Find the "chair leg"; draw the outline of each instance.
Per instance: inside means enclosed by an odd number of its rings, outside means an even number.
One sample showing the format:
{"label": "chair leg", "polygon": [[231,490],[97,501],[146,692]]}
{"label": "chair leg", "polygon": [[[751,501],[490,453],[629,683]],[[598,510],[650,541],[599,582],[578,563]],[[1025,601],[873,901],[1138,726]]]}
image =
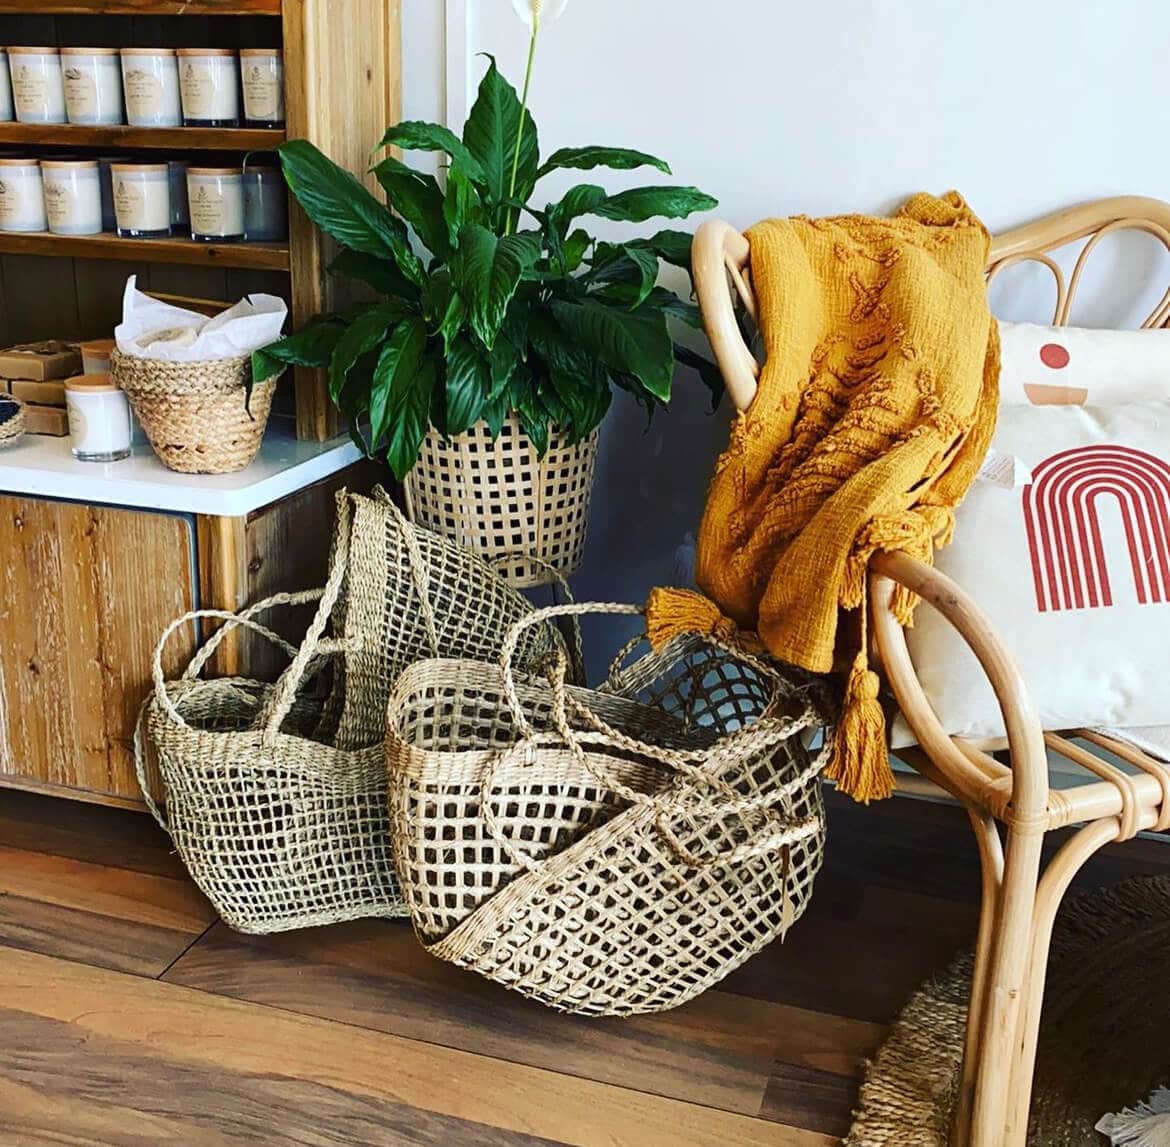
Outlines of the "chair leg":
{"label": "chair leg", "polygon": [[1033,947],[1033,930],[1043,835],[1043,830],[1021,831],[1012,827],[1008,833],[1004,870],[995,930],[991,942],[978,1052],[974,1068],[975,1091],[971,1112],[969,1147],[1005,1147],[1004,1135],[1007,1123],[1009,1088],[1020,1045],[1020,1016],[1026,1011],[1025,994],[1029,984],[1030,958]]}
{"label": "chair leg", "polygon": [[952,1133],[952,1142],[958,1146],[969,1142],[976,1073],[986,1013],[986,1000],[988,973],[996,927],[1004,869],[1003,850],[996,821],[992,815],[973,806],[966,806],[978,846],[981,865],[981,905],[965,1036],[963,1063]]}
{"label": "chair leg", "polygon": [[1086,825],[1067,841],[1049,864],[1039,882],[1035,906],[1027,989],[1020,1019],[1020,1038],[1014,1058],[1009,1093],[1004,1147],[1025,1147],[1026,1137],[1050,944],[1056,914],[1071,881],[1091,856],[1104,846],[1117,838],[1120,822],[1115,818]]}

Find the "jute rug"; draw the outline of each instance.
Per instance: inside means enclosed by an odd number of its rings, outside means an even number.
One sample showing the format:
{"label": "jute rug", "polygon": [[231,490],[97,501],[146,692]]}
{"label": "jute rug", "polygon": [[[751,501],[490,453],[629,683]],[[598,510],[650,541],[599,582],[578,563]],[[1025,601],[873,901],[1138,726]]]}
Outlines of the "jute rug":
{"label": "jute rug", "polygon": [[[1059,914],[1054,936],[1044,1004],[1036,1081],[1028,1137],[1029,1147],[1101,1147],[1107,1140],[1092,1129],[1101,1116],[1138,1103],[1170,1078],[1170,877],[1143,877],[1069,900]],[[859,1111],[846,1142],[847,1147],[945,1147],[957,1089],[972,961],[969,952],[914,994],[871,1064],[861,1091]]]}

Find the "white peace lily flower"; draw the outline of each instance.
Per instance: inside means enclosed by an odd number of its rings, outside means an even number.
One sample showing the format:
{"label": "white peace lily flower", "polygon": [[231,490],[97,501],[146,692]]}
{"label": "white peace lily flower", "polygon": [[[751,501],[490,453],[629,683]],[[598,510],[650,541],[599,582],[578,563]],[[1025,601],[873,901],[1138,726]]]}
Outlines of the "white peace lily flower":
{"label": "white peace lily flower", "polygon": [[512,0],[513,6],[520,18],[530,27],[536,22],[543,24],[556,19],[562,14],[569,0]]}

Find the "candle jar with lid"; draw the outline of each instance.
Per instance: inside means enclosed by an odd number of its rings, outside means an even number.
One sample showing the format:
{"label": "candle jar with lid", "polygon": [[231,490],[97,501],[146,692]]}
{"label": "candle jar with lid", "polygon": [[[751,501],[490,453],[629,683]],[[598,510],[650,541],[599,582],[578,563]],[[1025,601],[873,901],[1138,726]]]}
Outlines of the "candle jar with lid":
{"label": "candle jar with lid", "polygon": [[118,235],[125,238],[159,238],[171,235],[170,175],[167,163],[116,163],[111,165],[114,203]]}
{"label": "candle jar with lid", "polygon": [[57,124],[66,122],[65,98],[60,55],[57,47],[35,47],[11,46],[8,50],[13,99],[16,119],[24,123]]}
{"label": "candle jar with lid", "polygon": [[129,124],[135,126],[180,126],[182,122],[179,77],[177,59],[174,49],[144,48],[122,48],[121,56],[126,116]]}
{"label": "candle jar with lid", "polygon": [[230,167],[188,167],[188,204],[192,238],[197,241],[210,242],[230,242],[242,240],[245,235],[245,224],[242,168]]}
{"label": "candle jar with lid", "polygon": [[119,51],[112,48],[79,48],[69,47],[60,49],[66,109],[69,123],[85,125],[120,125],[124,119],[123,87]]}
{"label": "candle jar with lid", "polygon": [[0,232],[39,232],[47,229],[41,169],[37,160],[29,157],[0,157]]}
{"label": "candle jar with lid", "polygon": [[97,160],[56,160],[44,159],[40,161],[44,193],[44,206],[49,230],[54,234],[73,235],[99,234],[103,228],[100,173]]}
{"label": "candle jar with lid", "polygon": [[239,65],[235,51],[231,49],[194,48],[178,50],[183,119],[185,126],[231,127],[239,125]]}
{"label": "candle jar with lid", "polygon": [[281,50],[273,48],[243,48],[239,52],[245,122],[248,126],[273,128],[284,126],[285,119],[283,62]]}
{"label": "candle jar with lid", "polygon": [[129,405],[125,393],[115,385],[108,373],[77,376],[66,380],[64,386],[73,456],[79,460],[93,462],[115,462],[129,457],[131,450],[132,424]]}

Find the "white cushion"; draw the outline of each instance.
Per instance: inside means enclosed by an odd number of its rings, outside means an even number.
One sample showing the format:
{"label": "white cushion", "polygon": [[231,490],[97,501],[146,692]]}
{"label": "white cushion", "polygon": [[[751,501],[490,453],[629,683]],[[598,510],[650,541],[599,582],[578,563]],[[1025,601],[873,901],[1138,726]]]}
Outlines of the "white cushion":
{"label": "white cushion", "polygon": [[[963,587],[985,611],[1013,653],[1033,693],[1045,728],[1170,725],[1170,402],[1112,406],[1002,407],[993,447],[1020,459],[1033,475],[1032,485],[1014,488],[978,481],[957,512],[954,543],[937,554],[936,566]],[[919,679],[948,733],[978,739],[1003,737],[1005,728],[991,689],[968,646],[936,611],[923,603],[907,638]],[[913,742],[901,719],[895,728],[895,747]]]}
{"label": "white cushion", "polygon": [[1046,405],[1050,404],[1111,405],[1122,402],[1141,402],[1170,398],[1170,330],[1100,330],[1038,326],[1031,324],[1000,322],[1001,352],[1000,405]]}

